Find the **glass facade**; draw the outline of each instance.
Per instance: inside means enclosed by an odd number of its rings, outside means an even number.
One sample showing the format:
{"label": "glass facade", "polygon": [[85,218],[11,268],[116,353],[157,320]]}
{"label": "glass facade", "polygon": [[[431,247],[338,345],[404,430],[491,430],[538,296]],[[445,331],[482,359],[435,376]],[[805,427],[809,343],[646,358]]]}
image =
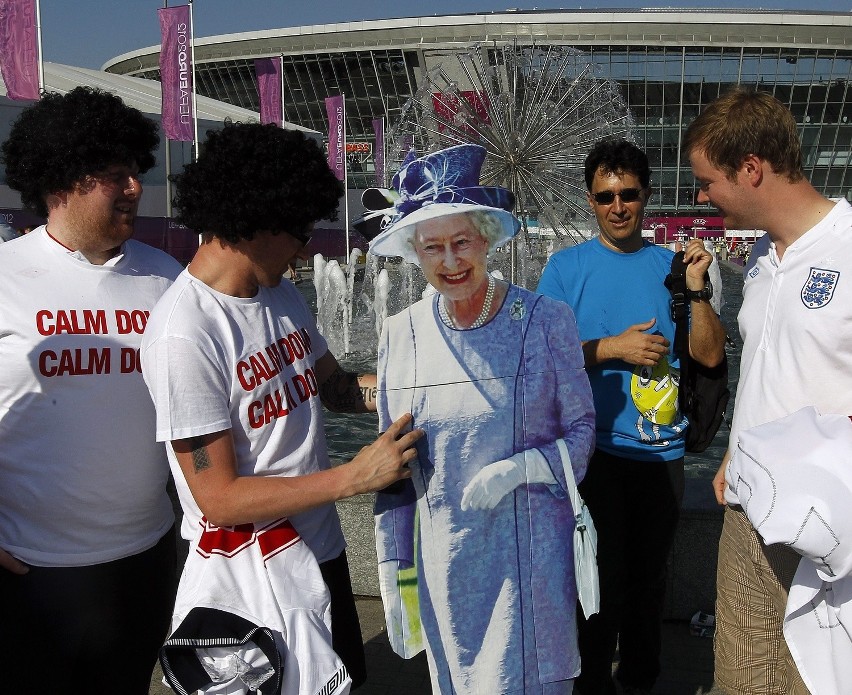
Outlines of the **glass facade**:
{"label": "glass facade", "polygon": [[[600,76],[616,81],[635,120],[637,143],[648,151],[654,173],[654,210],[662,214],[706,214],[706,208],[695,205],[695,181],[680,152],[681,135],[702,108],[725,90],[739,84],[770,92],[790,108],[801,128],[806,176],[828,197],[852,197],[852,49],[754,46],[632,45],[568,43],[562,38],[559,45],[570,45],[586,53]],[[328,131],[323,99],[328,96],[345,93],[348,142],[373,145],[372,119],[386,117],[391,123],[409,98],[417,92],[422,72],[452,58],[452,49],[426,40],[413,47],[371,48],[353,37],[347,50],[282,53],[284,68],[285,114],[288,121],[322,132]],[[198,93],[259,112],[253,55],[245,58],[197,60]],[[349,187],[362,188],[375,185],[372,155],[351,155]],[[127,70],[136,76],[159,79],[157,69]],[[537,46],[547,46],[546,26],[534,41]],[[521,35],[514,37],[520,51],[525,42]],[[467,46],[477,42],[473,34]]]}

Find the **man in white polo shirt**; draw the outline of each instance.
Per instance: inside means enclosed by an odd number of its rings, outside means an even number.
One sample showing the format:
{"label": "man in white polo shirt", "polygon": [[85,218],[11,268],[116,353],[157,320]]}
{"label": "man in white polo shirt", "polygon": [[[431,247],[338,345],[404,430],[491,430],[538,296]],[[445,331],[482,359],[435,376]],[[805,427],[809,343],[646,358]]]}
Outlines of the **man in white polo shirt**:
{"label": "man in white polo shirt", "polygon": [[[804,177],[796,122],[789,110],[771,95],[737,88],[707,106],[689,128],[683,144],[700,187],[698,202],[717,206],[728,229],[764,229],[768,233],[756,243],[745,269],[742,307],[738,319],[743,341],[741,368],[728,454],[713,481],[718,502],[724,504],[726,463],[742,431],[778,419],[809,405],[824,414],[852,415],[852,208],[846,200],[830,200],[818,192]],[[807,692],[782,636],[782,624],[787,596],[800,556],[783,544],[764,545],[739,506],[726,507],[717,575],[716,682],[729,693],[746,695],[803,694]]]}

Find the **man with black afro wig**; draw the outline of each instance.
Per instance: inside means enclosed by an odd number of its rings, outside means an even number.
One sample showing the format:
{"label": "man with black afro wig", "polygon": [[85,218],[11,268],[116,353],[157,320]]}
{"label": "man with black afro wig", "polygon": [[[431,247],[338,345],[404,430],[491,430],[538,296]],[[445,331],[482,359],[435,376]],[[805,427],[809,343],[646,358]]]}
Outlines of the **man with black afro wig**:
{"label": "man with black afro wig", "polygon": [[221,131],[209,131],[199,161],[187,165],[183,173],[174,177],[176,189],[174,200],[178,221],[192,229],[236,245],[242,239],[251,241],[262,229],[276,234],[286,232],[300,241],[309,238],[313,223],[321,219],[335,220],[343,188],[329,167],[319,147],[300,132],[252,125],[230,123]]}
{"label": "man with black afro wig", "polygon": [[[350,462],[331,468],[326,446],[322,405],[337,413],[375,411],[375,376],[344,372],[331,353],[299,291],[282,277],[292,260],[303,255],[316,220],[334,217],[343,190],[317,144],[300,133],[269,125],[228,123],[220,132],[211,132],[198,159],[175,177],[177,219],[202,234],[201,245],[192,261],[152,312],[143,342],[142,369],[157,410],[157,439],[166,443],[184,513],[183,534],[205,553],[190,553],[178,593],[172,627],[184,635],[195,621],[186,614],[202,605],[251,616],[274,631],[284,659],[284,678],[320,679],[304,691],[336,693],[348,670],[355,688],[366,678],[363,647],[351,586],[343,536],[334,503],[349,496],[381,489],[411,475],[406,464],[417,456],[413,445],[423,432],[409,431],[410,415],[401,418]],[[319,564],[315,574],[324,598],[323,580],[330,591],[332,652],[325,659],[314,649],[309,655],[296,635],[278,627],[316,605],[317,595],[298,589],[283,545],[266,546],[246,585],[236,581],[238,563],[249,562],[248,552],[234,557],[226,572],[212,569],[238,540],[221,527],[261,530],[290,522]],[[322,631],[328,616],[326,597],[308,632]],[[256,606],[256,597],[271,595],[276,599]],[[239,595],[242,607],[231,605]],[[302,566],[300,577],[311,573]]]}
{"label": "man with black afro wig", "polygon": [[173,607],[176,567],[174,516],[167,491],[168,467],[164,447],[154,439],[155,412],[141,375],[138,353],[148,313],[182,268],[162,251],[130,239],[142,191],[139,175],[152,167],[159,138],[156,124],[112,94],[82,86],[64,94],[46,93],[15,120],[2,151],[8,185],[20,192],[23,203],[48,221],[15,242],[0,245],[0,489],[0,653],[13,656],[14,665],[3,674],[7,692],[146,693]]}
{"label": "man with black afro wig", "polygon": [[34,106],[24,111],[15,122],[9,138],[2,147],[8,186],[20,192],[23,204],[41,217],[48,217],[48,195],[64,191],[70,191],[93,175],[105,172],[113,165],[134,166],[139,174],[144,174],[155,165],[154,151],[159,143],[157,124],[137,110],[126,106],[118,96],[89,87],[78,87],[65,94],[46,92]]}

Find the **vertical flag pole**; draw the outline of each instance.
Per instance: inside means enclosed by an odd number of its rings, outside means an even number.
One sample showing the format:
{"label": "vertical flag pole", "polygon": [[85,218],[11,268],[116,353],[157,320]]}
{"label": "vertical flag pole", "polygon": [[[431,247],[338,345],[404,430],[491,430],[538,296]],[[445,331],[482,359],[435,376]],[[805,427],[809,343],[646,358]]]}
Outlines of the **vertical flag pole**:
{"label": "vertical flag pole", "polygon": [[197,101],[196,76],[196,65],[194,43],[195,45],[195,38],[193,12],[193,0],[188,0],[189,9],[190,41],[192,68],[192,103],[194,131],[194,157],[197,162],[199,154],[198,122]]}
{"label": "vertical flag pole", "polygon": [[338,180],[344,184],[344,204],[345,226],[344,232],[346,236],[345,243],[346,262],[348,265],[350,250],[349,235],[348,180],[346,146],[345,94],[339,94],[335,96],[330,96],[325,99],[325,103],[329,126],[328,137],[328,165]]}
{"label": "vertical flag pole", "polygon": [[346,125],[345,93],[341,95],[343,98],[342,107],[343,129],[342,127],[343,141],[343,159],[344,181],[344,203],[346,246],[346,255],[347,263],[349,262],[350,254],[349,227],[348,185],[348,161],[346,145],[347,140]]}
{"label": "vertical flag pole", "polygon": [[[165,139],[165,169],[166,179],[165,183],[166,197],[166,207],[167,225],[169,224],[172,217],[172,204],[171,183],[170,179],[171,171],[171,165],[170,140],[167,136]],[[164,0],[163,5],[164,8],[168,8],[168,0]],[[161,109],[161,117],[162,115],[162,107]]]}
{"label": "vertical flag pole", "polygon": [[387,139],[387,129],[390,125],[389,110],[389,96],[385,95],[383,99],[384,113],[382,118],[383,122],[383,134],[382,149],[383,163],[382,180],[380,184],[383,188],[388,186],[387,179],[387,147],[386,143]]}
{"label": "vertical flag pole", "polygon": [[281,124],[282,130],[285,126],[286,121],[285,117],[284,102],[284,82],[283,59],[283,53],[281,53],[279,57],[280,61],[280,72],[281,94]]}
{"label": "vertical flag pole", "polygon": [[41,29],[40,6],[39,0],[36,0],[35,6],[36,16],[36,33],[37,39],[38,61],[39,83],[39,95],[45,89],[44,69],[44,64],[42,53],[42,36]]}

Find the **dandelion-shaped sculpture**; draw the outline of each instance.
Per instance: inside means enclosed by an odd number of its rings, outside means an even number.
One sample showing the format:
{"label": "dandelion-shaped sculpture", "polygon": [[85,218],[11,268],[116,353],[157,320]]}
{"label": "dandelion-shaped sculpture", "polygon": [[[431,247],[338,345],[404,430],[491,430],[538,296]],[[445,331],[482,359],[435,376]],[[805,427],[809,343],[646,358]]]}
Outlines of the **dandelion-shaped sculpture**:
{"label": "dandelion-shaped sculpture", "polygon": [[615,82],[598,76],[587,55],[570,47],[505,45],[496,47],[479,45],[457,53],[458,65],[446,62],[425,73],[420,87],[403,109],[390,134],[389,165],[398,167],[411,147],[418,155],[461,143],[476,143],[486,147],[487,155],[481,178],[482,185],[498,185],[511,189],[517,198],[515,212],[522,221],[525,242],[530,249],[545,238],[561,237],[568,243],[577,243],[592,235],[582,164],[592,145],[603,136],[614,135],[631,138],[632,120]]}

